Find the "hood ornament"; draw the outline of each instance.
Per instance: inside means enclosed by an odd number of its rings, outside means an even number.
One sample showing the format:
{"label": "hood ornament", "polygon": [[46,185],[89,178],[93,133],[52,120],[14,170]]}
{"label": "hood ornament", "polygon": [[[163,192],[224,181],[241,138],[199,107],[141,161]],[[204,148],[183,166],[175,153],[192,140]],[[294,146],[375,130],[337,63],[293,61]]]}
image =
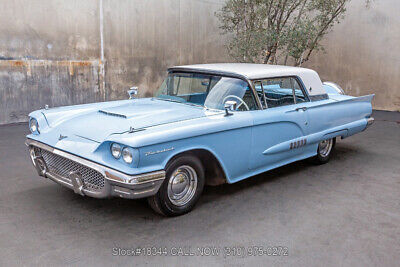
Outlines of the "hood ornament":
{"label": "hood ornament", "polygon": [[127,91],[128,95],[129,95],[129,99],[135,99],[136,95],[137,97],[138,91],[138,87],[131,87],[130,90]]}
{"label": "hood ornament", "polygon": [[58,139],[60,141],[68,137],[69,136],[63,136],[61,133]]}

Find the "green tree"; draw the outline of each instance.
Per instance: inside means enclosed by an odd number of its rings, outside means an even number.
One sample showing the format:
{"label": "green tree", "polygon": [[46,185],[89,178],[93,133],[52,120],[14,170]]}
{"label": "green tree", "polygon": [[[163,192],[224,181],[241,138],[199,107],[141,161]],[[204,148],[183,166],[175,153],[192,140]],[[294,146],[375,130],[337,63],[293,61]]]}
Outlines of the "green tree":
{"label": "green tree", "polygon": [[229,54],[236,60],[240,62],[245,62],[277,64],[286,64],[291,63],[298,66],[308,60],[313,52],[322,49],[320,42],[323,38],[332,28],[335,24],[340,22],[343,18],[346,10],[346,5],[352,0],[227,0],[224,6],[216,14],[221,23],[220,27],[224,33],[229,35],[229,42],[227,46]]}

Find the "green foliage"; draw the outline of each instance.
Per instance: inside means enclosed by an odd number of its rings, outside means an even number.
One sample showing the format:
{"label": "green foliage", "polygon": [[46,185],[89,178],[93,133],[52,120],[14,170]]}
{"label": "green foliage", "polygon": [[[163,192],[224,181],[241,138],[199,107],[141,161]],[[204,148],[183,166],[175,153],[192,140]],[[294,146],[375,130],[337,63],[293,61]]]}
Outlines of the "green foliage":
{"label": "green foliage", "polygon": [[340,22],[343,18],[346,10],[346,4],[351,0],[228,0],[220,11],[216,13],[221,23],[221,28],[225,34],[229,34],[229,42],[227,46],[230,55],[239,62],[267,63],[276,64],[287,64],[289,61],[295,65],[300,65],[309,59],[312,52],[322,49],[320,42],[325,35],[330,31],[335,24]]}

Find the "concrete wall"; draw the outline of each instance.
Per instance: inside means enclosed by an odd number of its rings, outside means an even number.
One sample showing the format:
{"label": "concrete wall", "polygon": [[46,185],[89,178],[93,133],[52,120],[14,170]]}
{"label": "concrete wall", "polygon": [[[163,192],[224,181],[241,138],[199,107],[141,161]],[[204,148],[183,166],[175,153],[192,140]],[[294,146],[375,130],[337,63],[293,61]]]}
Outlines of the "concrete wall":
{"label": "concrete wall", "polygon": [[[62,1],[0,0],[1,9],[0,14],[0,124],[25,121],[29,112],[45,105],[56,106],[126,98],[129,87],[134,85],[139,86],[139,96],[150,96],[165,76],[167,67],[178,64],[228,61],[214,13],[221,7],[223,1],[189,0],[103,0],[103,32],[105,60],[101,60],[100,13],[100,0],[82,1],[76,0]],[[105,78],[102,70],[105,66]]]}
{"label": "concrete wall", "polygon": [[[126,98],[126,90],[133,85],[139,86],[140,96],[150,96],[156,90],[164,76],[167,67],[178,64],[201,63],[230,61],[224,47],[224,37],[220,34],[214,13],[222,6],[224,0],[93,0],[88,1],[70,0],[33,1],[29,0],[0,0],[0,97],[0,124],[25,121],[29,112],[45,105],[56,106]],[[337,81],[352,95],[376,93],[374,108],[390,110],[400,110],[400,60],[399,56],[400,32],[400,2],[396,0],[376,0],[370,9],[364,9],[364,1],[352,0],[345,20],[334,28],[325,41],[327,54],[317,54],[305,65],[319,71],[323,79]],[[104,60],[102,60],[100,6],[101,1],[103,13],[103,46]]]}
{"label": "concrete wall", "polygon": [[316,69],[324,80],[335,81],[341,85],[348,94],[357,96],[374,93],[376,95],[373,104],[374,108],[383,110],[400,111],[400,0],[375,0],[369,9],[365,9],[365,1],[359,0],[353,0],[348,7],[346,16],[342,23],[338,24],[323,42],[326,52],[315,54],[305,66]]}
{"label": "concrete wall", "polygon": [[105,0],[104,4],[105,46],[107,99],[125,98],[127,89],[133,85],[139,86],[139,93],[141,97],[151,95],[160,85],[166,74],[166,69],[171,66],[181,64],[215,62],[228,60],[221,36],[218,30],[218,22],[213,13],[222,6],[223,1],[187,0],[154,0],[138,1],[122,0],[118,1],[112,0]]}
{"label": "concrete wall", "polygon": [[99,22],[98,3],[94,1],[81,1],[77,0],[61,1],[40,1],[18,0],[12,1],[0,0],[0,23],[0,124],[15,122],[26,121],[28,113],[45,105],[56,106],[97,101],[102,99],[99,84]]}

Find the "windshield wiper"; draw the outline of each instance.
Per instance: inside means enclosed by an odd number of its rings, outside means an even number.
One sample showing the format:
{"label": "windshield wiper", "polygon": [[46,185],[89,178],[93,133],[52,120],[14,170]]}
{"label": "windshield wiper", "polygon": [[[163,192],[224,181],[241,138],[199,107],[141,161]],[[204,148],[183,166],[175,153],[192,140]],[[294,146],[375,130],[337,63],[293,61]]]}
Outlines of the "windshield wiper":
{"label": "windshield wiper", "polygon": [[205,106],[202,105],[189,102],[183,102],[181,103],[193,106],[202,107],[202,108]]}
{"label": "windshield wiper", "polygon": [[185,104],[193,106],[204,107],[203,105],[196,104],[189,102],[183,102],[181,101],[168,98],[162,98],[156,97],[156,99],[167,101],[172,102],[178,103]]}
{"label": "windshield wiper", "polygon": [[168,98],[164,98],[156,97],[156,99],[161,100],[172,102],[180,103],[184,103],[184,102]]}

